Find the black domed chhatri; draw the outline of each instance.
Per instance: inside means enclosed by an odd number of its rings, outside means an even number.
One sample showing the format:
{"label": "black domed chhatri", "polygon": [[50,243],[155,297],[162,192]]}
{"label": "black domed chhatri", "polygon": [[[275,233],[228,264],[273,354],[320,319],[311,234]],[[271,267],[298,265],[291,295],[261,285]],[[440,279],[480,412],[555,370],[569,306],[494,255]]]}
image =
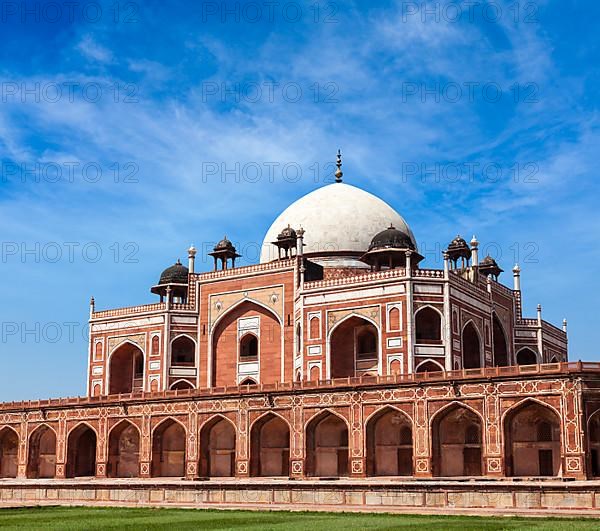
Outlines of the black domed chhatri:
{"label": "black domed chhatri", "polygon": [[447,251],[448,258],[453,262],[455,267],[456,267],[458,260],[461,259],[462,261],[462,267],[466,266],[471,257],[472,252],[469,246],[465,240],[459,235],[452,240],[448,246]]}
{"label": "black domed chhatri", "polygon": [[[187,298],[187,294],[189,279],[189,272],[188,267],[184,266],[179,259],[175,264],[167,268],[161,273],[158,285],[151,288],[151,292],[160,295],[162,303],[166,298],[173,302],[185,302]],[[170,292],[170,297],[167,296]]]}
{"label": "black domed chhatri", "polygon": [[288,224],[278,235],[276,241],[272,242],[278,249],[278,256],[280,260],[282,256],[281,250],[285,251],[284,252],[283,258],[289,258],[292,254],[292,249],[295,249],[297,246],[297,234],[295,230]]}
{"label": "black domed chhatri", "polygon": [[159,285],[172,284],[188,284],[188,276],[189,272],[188,268],[181,263],[179,258],[176,263],[163,271],[160,277]]}
{"label": "black domed chhatri", "polygon": [[479,272],[485,276],[491,275],[496,281],[499,276],[503,271],[498,265],[496,261],[491,256],[487,255],[479,264]]}
{"label": "black domed chhatri", "polygon": [[367,251],[361,258],[362,261],[370,265],[374,270],[378,271],[385,268],[390,269],[400,266],[406,266],[406,253],[411,251],[411,265],[415,265],[424,258],[417,252],[411,236],[391,225],[388,228],[376,234],[373,238]]}
{"label": "black domed chhatri", "polygon": [[232,267],[235,267],[235,259],[241,256],[237,252],[235,247],[229,239],[225,235],[224,238],[216,244],[212,252],[207,254],[214,257],[214,269],[217,270],[217,264],[220,259],[222,269],[228,269],[228,260],[232,259]]}
{"label": "black domed chhatri", "polygon": [[368,251],[391,248],[395,248],[415,250],[415,247],[409,235],[397,229],[392,224],[390,227],[379,233],[374,236],[369,247]]}
{"label": "black domed chhatri", "polygon": [[222,240],[217,243],[214,248],[214,252],[223,251],[225,250],[230,251],[236,252],[236,250],[234,246],[230,240],[228,240],[226,236],[222,239]]}
{"label": "black domed chhatri", "polygon": [[292,239],[296,240],[297,236],[296,231],[288,225],[288,226],[281,231],[277,237],[277,240],[283,240]]}

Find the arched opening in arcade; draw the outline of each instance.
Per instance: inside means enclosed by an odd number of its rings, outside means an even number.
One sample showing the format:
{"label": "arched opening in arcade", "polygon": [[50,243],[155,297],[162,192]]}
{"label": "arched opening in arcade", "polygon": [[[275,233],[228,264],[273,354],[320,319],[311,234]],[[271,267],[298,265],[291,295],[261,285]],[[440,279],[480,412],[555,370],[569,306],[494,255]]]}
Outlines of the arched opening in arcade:
{"label": "arched opening in arcade", "polygon": [[223,417],[218,416],[213,419],[204,425],[200,433],[200,443],[201,447],[200,458],[200,475],[207,477],[231,477],[235,475],[236,430],[232,423]]}
{"label": "arched opening in arcade", "polygon": [[464,328],[462,334],[463,369],[473,369],[481,367],[481,344],[479,335],[473,323],[469,322]]}
{"label": "arched opening in arcade", "polygon": [[347,475],[349,458],[348,445],[348,427],[346,422],[336,415],[329,412],[323,412],[311,421],[306,428],[306,463],[307,475],[318,477],[338,477]]}
{"label": "arched opening in arcade", "polygon": [[289,476],[290,440],[290,431],[287,422],[277,415],[267,414],[256,421],[253,425],[251,431],[251,455],[250,472],[251,476]]}
{"label": "arched opening in arcade", "polygon": [[183,477],[185,474],[185,462],[186,434],[183,426],[173,419],[167,419],[157,426],[154,431],[152,439],[152,477]]}
{"label": "arched opening in arcade", "polygon": [[13,429],[6,427],[0,431],[0,478],[16,478],[18,470],[18,447],[19,443],[17,434]]}
{"label": "arched opening in arcade", "polygon": [[600,477],[600,410],[592,416],[589,422],[588,438],[590,466],[591,476],[596,477]]}
{"label": "arched opening in arcade", "polygon": [[456,404],[437,414],[434,418],[432,426],[433,460],[433,475],[439,477],[482,476],[482,425],[481,418],[469,408]]}
{"label": "arched opening in arcade", "polygon": [[505,459],[507,476],[558,476],[561,462],[560,441],[560,420],[558,416],[552,409],[537,402],[528,401],[523,405],[518,407],[506,416],[504,425],[505,435]]}
{"label": "arched opening in arcade", "polygon": [[352,316],[341,323],[334,329],[330,337],[331,378],[338,378],[350,377],[363,374],[371,371],[378,372],[378,330],[370,321],[357,316]]}
{"label": "arched opening in arcade", "polygon": [[132,343],[126,342],[119,347],[111,354],[109,365],[109,394],[116,394],[137,392],[143,390],[144,361],[144,357],[141,349]]}
{"label": "arched opening in arcade", "polygon": [[493,338],[493,342],[494,364],[497,366],[509,366],[508,344],[505,332],[495,312],[493,315],[493,325],[492,330]]}
{"label": "arched opening in arcade", "polygon": [[128,421],[123,421],[111,430],[109,438],[109,450],[107,472],[107,476],[113,478],[125,478],[138,477],[140,472],[139,468],[140,440],[140,436],[138,428]]}
{"label": "arched opening in arcade", "polygon": [[171,366],[178,367],[191,367],[195,366],[195,352],[196,348],[193,340],[186,336],[179,336],[171,343]]}
{"label": "arched opening in arcade", "polygon": [[54,478],[56,471],[56,434],[52,429],[45,425],[41,425],[32,433],[29,439],[29,444],[27,468],[26,474],[28,478],[36,479],[41,478]]}
{"label": "arched opening in arcade", "polygon": [[531,349],[526,347],[519,350],[516,356],[516,360],[518,365],[534,365],[538,363],[538,357],[536,353]]}
{"label": "arched opening in arcade", "polygon": [[95,476],[96,472],[96,459],[97,437],[95,431],[89,426],[85,424],[80,424],[69,433],[67,444],[67,456],[66,477],[70,478]]}
{"label": "arched opening in arcade", "polygon": [[367,449],[367,475],[372,476],[408,476],[413,474],[413,450],[411,422],[406,415],[392,408],[385,408],[370,419],[366,427]]}
{"label": "arched opening in arcade", "polygon": [[415,334],[416,342],[420,344],[439,344],[442,340],[442,323],[441,314],[433,308],[429,306],[426,306],[417,311],[415,315]]}
{"label": "arched opening in arcade", "polygon": [[232,359],[232,354],[239,357],[238,362],[242,363],[255,364],[253,368],[259,370],[258,380],[263,381],[268,373],[272,376],[273,367],[281,367],[282,327],[276,314],[272,311],[253,301],[245,301],[225,313],[216,324],[212,337],[212,386],[237,385],[239,381],[238,366]]}

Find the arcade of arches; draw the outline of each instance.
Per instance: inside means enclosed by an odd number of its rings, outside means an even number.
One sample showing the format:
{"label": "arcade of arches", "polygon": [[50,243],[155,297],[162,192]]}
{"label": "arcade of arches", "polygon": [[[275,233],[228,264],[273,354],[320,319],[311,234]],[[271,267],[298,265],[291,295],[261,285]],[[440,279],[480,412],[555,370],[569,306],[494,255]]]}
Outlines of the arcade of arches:
{"label": "arcade of arches", "polygon": [[[292,475],[292,445],[290,420],[267,410],[248,424],[248,438],[241,436],[231,418],[216,414],[204,421],[198,429],[197,476],[202,477],[232,477],[238,475],[239,444],[248,444],[248,466],[246,474],[255,477],[287,477]],[[527,398],[509,408],[502,416],[500,438],[504,454],[501,475],[521,477],[559,476],[564,474],[563,446],[560,416],[550,405]],[[471,406],[460,402],[451,402],[432,414],[430,423],[431,475],[437,477],[475,477],[485,475],[486,443],[483,418]],[[366,476],[414,476],[417,470],[415,450],[417,443],[414,420],[404,410],[384,404],[364,419],[364,470]],[[349,437],[350,421],[338,413],[327,409],[313,413],[307,418],[303,434],[304,477],[342,477],[351,475],[351,444]],[[22,444],[17,431],[7,426],[0,430],[0,478],[15,478],[19,473],[19,448],[23,446],[27,457],[23,474],[30,479],[57,477],[57,436],[54,427],[42,424],[30,432],[26,444]],[[154,477],[184,477],[189,466],[188,444],[189,434],[185,426],[173,418],[168,417],[151,427],[150,465],[149,474]],[[141,477],[141,428],[131,420],[122,419],[107,428],[105,475],[110,478]],[[96,476],[99,455],[97,431],[84,421],[67,431],[64,475],[69,478]],[[590,416],[587,442],[589,475],[600,478],[600,411]]]}

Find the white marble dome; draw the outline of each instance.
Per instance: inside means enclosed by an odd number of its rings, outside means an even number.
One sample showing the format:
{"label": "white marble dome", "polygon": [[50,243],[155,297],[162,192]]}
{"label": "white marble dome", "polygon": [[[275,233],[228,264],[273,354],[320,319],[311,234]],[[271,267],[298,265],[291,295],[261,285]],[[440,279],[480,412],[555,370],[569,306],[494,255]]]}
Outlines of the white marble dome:
{"label": "white marble dome", "polygon": [[373,237],[378,233],[392,225],[396,228],[409,234],[416,247],[414,235],[401,215],[381,199],[359,188],[343,183],[334,183],[315,190],[299,199],[286,208],[273,223],[267,232],[262,245],[260,262],[264,263],[278,258],[277,249],[272,243],[283,229],[289,225],[296,230],[301,227],[305,230],[304,241],[304,253],[316,256],[325,256],[340,252],[361,254],[367,251]]}

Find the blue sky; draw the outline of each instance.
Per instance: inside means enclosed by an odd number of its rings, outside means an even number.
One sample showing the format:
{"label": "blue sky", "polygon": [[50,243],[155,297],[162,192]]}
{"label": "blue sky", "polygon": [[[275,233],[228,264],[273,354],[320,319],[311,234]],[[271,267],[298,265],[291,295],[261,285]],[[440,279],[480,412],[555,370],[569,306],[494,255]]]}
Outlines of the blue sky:
{"label": "blue sky", "polygon": [[[592,331],[599,327],[597,308],[600,218],[596,161],[600,146],[598,100],[600,53],[597,35],[598,3],[581,1],[486,2],[471,8],[463,2],[283,2],[269,7],[266,2],[110,2],[74,7],[43,2],[7,3],[1,10],[0,84],[0,225],[2,229],[0,400],[84,394],[87,356],[86,331],[89,296],[94,295],[99,309],[152,302],[149,290],[163,270],[194,244],[202,251],[227,233],[251,263],[269,224],[287,204],[331,179],[331,164],[339,147],[344,153],[344,180],[385,198],[410,223],[430,267],[442,267],[438,252],[458,233],[470,239],[473,233],[508,273],[516,261],[521,262],[525,312],[533,316],[538,302],[544,306],[544,318],[556,324],[568,317],[571,359],[600,360]],[[200,269],[210,265],[200,256]]]}

